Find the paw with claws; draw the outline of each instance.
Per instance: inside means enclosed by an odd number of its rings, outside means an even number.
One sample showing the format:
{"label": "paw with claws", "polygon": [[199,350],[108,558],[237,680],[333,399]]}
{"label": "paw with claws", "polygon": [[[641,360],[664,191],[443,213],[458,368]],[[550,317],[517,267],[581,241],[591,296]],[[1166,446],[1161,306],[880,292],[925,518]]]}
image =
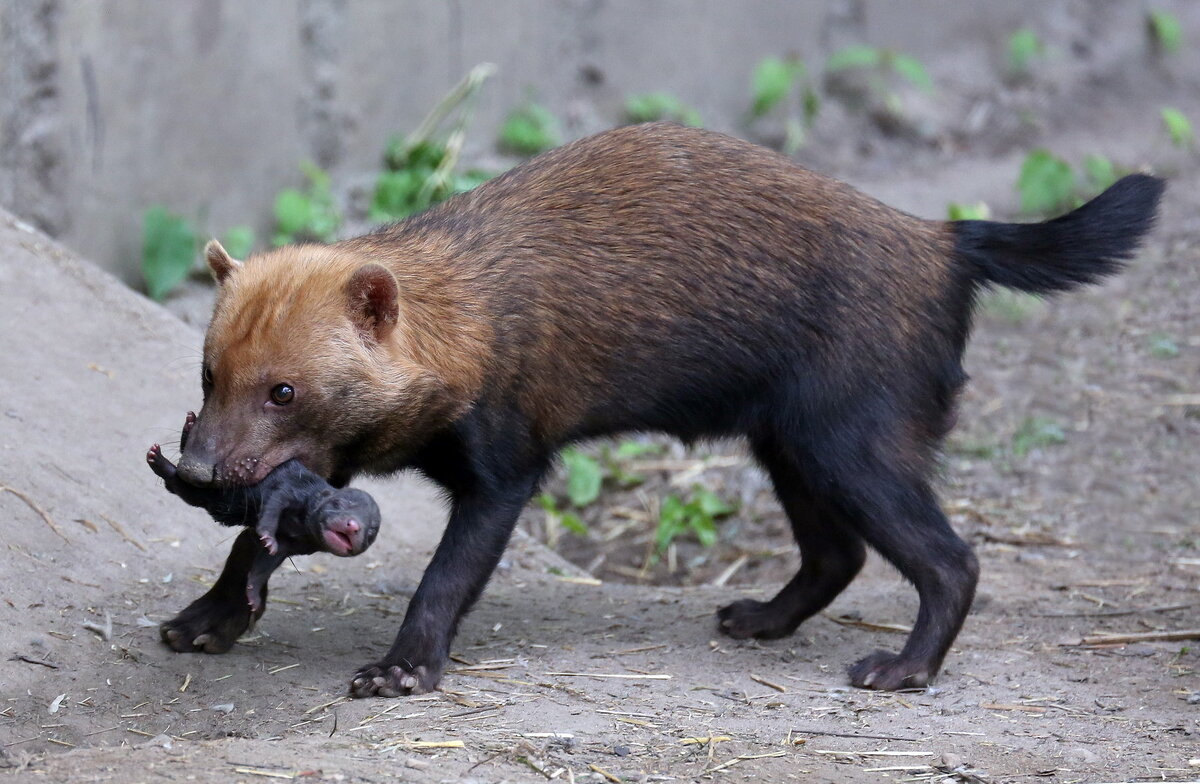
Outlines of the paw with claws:
{"label": "paw with claws", "polygon": [[227,652],[241,635],[245,633],[263,612],[261,605],[255,613],[244,601],[232,602],[206,595],[195,601],[171,620],[161,624],[160,631],[162,641],[175,651],[218,654]]}
{"label": "paw with claws", "polygon": [[421,694],[433,691],[438,686],[443,668],[426,665],[413,666],[407,662],[402,665],[390,664],[386,661],[373,665],[367,666],[356,673],[350,685],[350,694],[355,697],[394,697]]}
{"label": "paw with claws", "polygon": [[901,656],[887,651],[878,650],[850,666],[849,673],[851,683],[854,687],[888,691],[909,688],[923,688],[929,684],[933,670],[927,663],[905,659]]}

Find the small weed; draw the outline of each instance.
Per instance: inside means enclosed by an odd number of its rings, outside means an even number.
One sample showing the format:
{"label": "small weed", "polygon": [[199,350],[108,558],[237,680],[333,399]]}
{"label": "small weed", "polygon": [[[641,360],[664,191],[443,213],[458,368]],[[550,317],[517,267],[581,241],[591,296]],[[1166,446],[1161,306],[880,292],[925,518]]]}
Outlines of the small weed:
{"label": "small weed", "polygon": [[990,460],[998,456],[1000,451],[996,444],[988,441],[970,439],[963,437],[952,437],[947,443],[947,448],[951,453],[967,457],[986,460]]}
{"label": "small weed", "polygon": [[991,212],[989,206],[984,202],[981,201],[973,204],[950,203],[947,208],[948,220],[952,221],[969,220],[988,220],[991,216]]}
{"label": "small weed", "polygon": [[1187,149],[1193,146],[1195,139],[1193,128],[1191,123],[1183,113],[1172,107],[1164,107],[1161,111],[1162,124],[1167,131],[1172,143],[1177,147]]}
{"label": "small weed", "polygon": [[1117,169],[1109,159],[1101,155],[1091,154],[1084,158],[1084,170],[1087,181],[1089,195],[1096,195],[1114,184],[1120,176]]}
{"label": "small weed", "polygon": [[602,461],[608,476],[620,486],[626,488],[634,487],[641,484],[645,481],[645,477],[628,469],[627,465],[628,461],[641,457],[661,453],[665,447],[659,444],[628,440],[622,442],[614,449],[607,447],[602,448]]}
{"label": "small weed", "polygon": [[639,123],[666,120],[700,128],[702,122],[698,113],[675,96],[664,92],[649,93],[633,95],[627,98],[624,109],[624,119],[630,123]]}
{"label": "small weed", "polygon": [[253,250],[255,243],[255,234],[251,227],[242,225],[233,227],[227,230],[221,241],[224,248],[234,259],[245,259]]}
{"label": "small weed", "polygon": [[786,58],[768,57],[759,62],[754,71],[751,81],[752,98],[751,121],[759,119],[771,113],[796,91],[799,95],[799,111],[789,110],[785,123],[786,134],[782,149],[789,155],[805,143],[807,132],[812,126],[820,109],[820,98],[809,76],[805,64],[798,58]]}
{"label": "small weed", "polygon": [[665,552],[671,543],[680,536],[689,533],[694,534],[703,547],[712,547],[717,541],[716,519],[730,514],[735,510],[713,492],[696,484],[689,500],[685,501],[673,494],[665,496],[661,503],[658,523],[655,535],[656,546],[659,553]]}
{"label": "small weed", "polygon": [[582,537],[588,535],[589,529],[579,516],[571,512],[560,510],[554,497],[547,493],[542,493],[537,498],[537,503],[547,515],[547,528],[561,527],[571,533]]}
{"label": "small weed", "polygon": [[1150,336],[1149,343],[1149,349],[1151,356],[1157,359],[1172,359],[1178,357],[1180,352],[1177,342],[1168,335],[1161,333],[1156,333]]}
{"label": "small weed", "polygon": [[341,222],[341,214],[336,205],[332,194],[329,175],[310,161],[300,165],[309,182],[304,190],[289,188],[282,191],[276,197],[274,208],[277,228],[272,243],[277,246],[304,241],[328,242],[332,241]]}
{"label": "small weed", "polygon": [[[402,219],[425,209],[455,194],[469,190],[490,178],[492,174],[478,170],[456,171],[475,97],[495,68],[488,63],[475,67],[439,101],[416,129],[407,136],[392,138],[384,155],[385,170],[377,179],[369,214],[372,221],[383,222]],[[453,123],[448,130],[443,127],[452,117]]]}
{"label": "small weed", "polygon": [[1014,76],[1026,76],[1030,73],[1032,63],[1044,55],[1044,46],[1034,31],[1027,29],[1020,29],[1013,33],[1009,40],[1008,53],[1008,66],[1010,74]]}
{"label": "small weed", "polygon": [[887,49],[882,49],[865,45],[851,45],[840,50],[831,55],[825,63],[826,72],[834,72],[852,69],[860,69],[882,73],[890,73],[900,77],[917,87],[931,93],[934,88],[933,82],[923,64],[913,56]]}
{"label": "small weed", "polygon": [[501,128],[499,141],[501,149],[522,156],[532,156],[562,144],[562,135],[557,118],[543,105],[533,102],[529,102],[510,113]]}
{"label": "small weed", "polygon": [[161,206],[154,206],[145,211],[143,219],[142,272],[149,296],[156,300],[161,300],[187,277],[195,261],[198,245],[196,233],[189,222],[181,216],[171,213]]}
{"label": "small weed", "polygon": [[1048,446],[1061,444],[1066,442],[1066,435],[1061,425],[1051,419],[1042,417],[1027,417],[1012,437],[1012,454],[1017,457],[1023,457],[1033,450]]}
{"label": "small weed", "polygon": [[1176,54],[1182,47],[1182,28],[1177,18],[1169,12],[1158,10],[1151,10],[1147,16],[1147,31],[1153,48],[1163,54]]}
{"label": "small weed", "polygon": [[1073,171],[1068,163],[1045,149],[1039,148],[1030,152],[1023,163],[1017,184],[1017,189],[1020,195],[1021,208],[1024,212],[1034,214],[1045,214],[1068,208],[1074,205],[1075,180]]}
{"label": "small weed", "polygon": [[577,449],[570,448],[563,451],[561,455],[563,463],[567,470],[567,496],[572,505],[578,508],[587,507],[599,497],[604,478],[604,471],[599,461]]}

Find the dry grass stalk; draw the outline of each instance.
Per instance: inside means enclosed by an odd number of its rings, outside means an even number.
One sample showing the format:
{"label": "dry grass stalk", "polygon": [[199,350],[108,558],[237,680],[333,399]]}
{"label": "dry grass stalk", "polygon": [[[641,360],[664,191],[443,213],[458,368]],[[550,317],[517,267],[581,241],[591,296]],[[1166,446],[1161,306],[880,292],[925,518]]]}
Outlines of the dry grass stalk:
{"label": "dry grass stalk", "polygon": [[66,536],[47,512],[38,504],[34,500],[24,493],[8,486],[0,485],[0,493],[7,492],[12,494],[21,500],[40,516],[49,528],[60,538],[69,545],[72,541]]}

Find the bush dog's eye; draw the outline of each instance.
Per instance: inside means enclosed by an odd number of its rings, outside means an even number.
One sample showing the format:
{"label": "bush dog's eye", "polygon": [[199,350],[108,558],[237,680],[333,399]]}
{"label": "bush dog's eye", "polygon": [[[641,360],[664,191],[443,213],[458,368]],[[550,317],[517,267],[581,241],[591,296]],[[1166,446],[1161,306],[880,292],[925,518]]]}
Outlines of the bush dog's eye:
{"label": "bush dog's eye", "polygon": [[272,402],[278,405],[285,405],[291,402],[295,395],[294,388],[288,384],[284,383],[276,386],[272,389],[270,397]]}
{"label": "bush dog's eye", "polygon": [[211,386],[213,383],[213,377],[211,369],[206,364],[202,368],[202,386]]}

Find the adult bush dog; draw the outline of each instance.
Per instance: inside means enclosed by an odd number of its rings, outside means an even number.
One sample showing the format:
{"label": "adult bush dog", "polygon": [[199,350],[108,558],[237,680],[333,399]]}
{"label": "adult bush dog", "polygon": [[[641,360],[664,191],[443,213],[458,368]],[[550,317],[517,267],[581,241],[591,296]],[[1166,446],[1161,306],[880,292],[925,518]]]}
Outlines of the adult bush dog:
{"label": "adult bush dog", "polygon": [[[452,500],[449,522],[389,651],[351,676],[352,694],[397,696],[436,688],[460,619],[481,593],[521,512],[563,444],[624,431],[664,431],[687,441],[716,436],[744,436],[768,473],[791,523],[803,559],[797,575],[770,601],[738,600],[718,611],[720,630],[736,638],[781,638],[829,603],[858,573],[869,544],[915,585],[920,601],[915,625],[900,653],[874,652],[849,667],[852,684],[881,690],[924,685],[936,674],[971,605],[978,561],[945,520],[929,481],[937,448],[952,425],[973,306],[980,288],[995,284],[1043,294],[1072,289],[1117,271],[1152,225],[1164,184],[1149,175],[1130,175],[1075,211],[1041,224],[916,219],[760,147],[712,132],[664,123],[619,128],[560,147],[412,218],[342,243],[282,247],[238,262],[213,242],[205,255],[221,287],[203,353],[203,407],[178,467],[191,484],[254,484],[291,458],[340,486],[354,476],[417,469],[444,487]],[[227,612],[214,610],[214,634],[232,634]]]}

